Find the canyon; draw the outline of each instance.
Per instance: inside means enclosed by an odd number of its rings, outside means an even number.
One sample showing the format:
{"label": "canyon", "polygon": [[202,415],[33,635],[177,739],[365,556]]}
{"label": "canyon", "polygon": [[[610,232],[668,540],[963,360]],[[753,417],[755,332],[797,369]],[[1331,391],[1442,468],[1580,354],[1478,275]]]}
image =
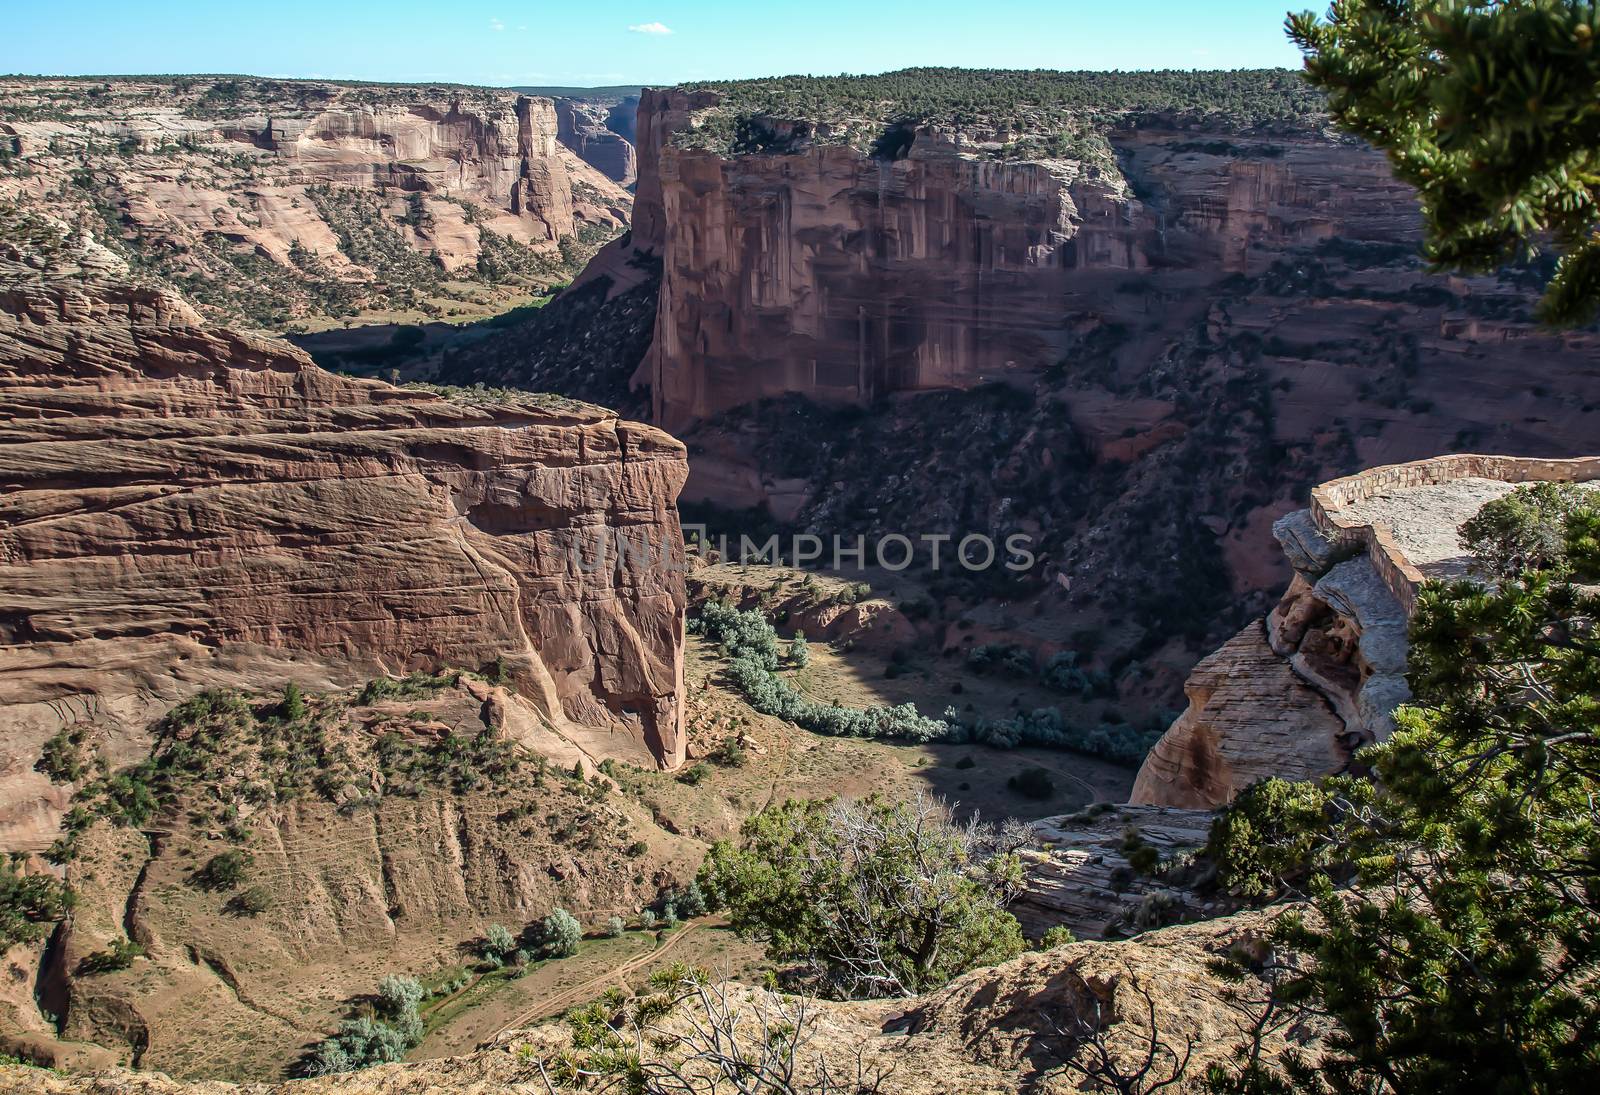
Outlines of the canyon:
{"label": "canyon", "polygon": [[[1031,537],[1038,565],[995,589],[945,573],[929,583],[938,646],[963,649],[997,636],[1047,658],[1064,652],[1112,678],[1116,709],[1139,718],[1175,715],[1189,670],[1249,620],[1266,615],[1293,574],[1270,531],[1317,484],[1358,470],[1462,451],[1569,457],[1590,453],[1600,413],[1600,343],[1592,329],[1546,330],[1532,316],[1540,270],[1515,268],[1479,278],[1431,274],[1419,260],[1416,199],[1373,150],[1327,132],[1314,112],[1286,117],[1153,108],[1112,110],[1089,150],[1050,151],[1029,130],[935,120],[916,125],[785,113],[739,83],[645,91],[638,112],[638,182],[630,234],[604,247],[566,295],[526,322],[444,359],[440,379],[550,389],[624,407],[681,436],[692,452],[683,501],[732,534],[767,527],[871,541],[890,533]],[[865,76],[836,81],[872,99],[879,86]]]}
{"label": "canyon", "polygon": [[[629,95],[201,78],[0,81],[13,95],[0,120],[0,844],[26,873],[64,877],[79,903],[46,939],[12,947],[0,963],[0,1050],[77,1076],[0,1064],[0,1091],[560,1091],[543,1067],[573,1045],[570,1028],[538,1020],[677,959],[723,963],[735,998],[774,1007],[761,963],[717,922],[657,923],[713,843],[783,797],[938,794],[1013,821],[1023,882],[1012,908],[1032,940],[1065,926],[1081,939],[968,973],[924,998],[816,1005],[815,1055],[833,1069],[869,1058],[901,1070],[885,1090],[1095,1090],[1061,1064],[1080,1047],[1057,1026],[1090,1016],[1125,1060],[1164,1036],[1219,1065],[1267,988],[1257,960],[1240,986],[1217,975],[1216,957],[1265,954],[1273,913],[1244,913],[1195,866],[1216,809],[1258,778],[1345,772],[1406,697],[1405,627],[1421,581],[1465,572],[1456,525],[1519,481],[1599,481],[1600,335],[1534,322],[1538,268],[1441,278],[1418,261],[1416,200],[1373,151],[1336,136],[1272,77],[1243,110],[1100,105],[1084,119],[955,120],[754,107],[747,87],[685,85]],[[1117,753],[824,737],[769,714],[736,688],[727,649],[686,632],[686,617],[711,599],[758,612],[816,645],[802,662],[786,642],[781,679],[818,706],[912,705],[960,725],[1050,708],[1074,727],[1155,743],[1137,772]],[[684,524],[726,531],[1027,536],[1037,563],[1023,574],[897,573],[874,558],[832,576],[685,556]],[[471,985],[440,992],[439,1026],[497,1000],[416,1051],[473,1053],[276,1086],[227,1084],[278,1075],[396,970],[451,981],[458,966]],[[571,276],[572,286],[428,353],[432,381],[402,385],[327,371],[291,344],[217,323],[282,330],[361,319],[381,338],[422,317],[462,323],[526,303]],[[499,964],[465,975],[490,924],[532,924],[556,906],[575,913],[612,965],[521,990]],[[1273,1034],[1268,1054],[1318,1046],[1316,1023]],[[238,851],[247,887],[212,887],[211,865]]]}

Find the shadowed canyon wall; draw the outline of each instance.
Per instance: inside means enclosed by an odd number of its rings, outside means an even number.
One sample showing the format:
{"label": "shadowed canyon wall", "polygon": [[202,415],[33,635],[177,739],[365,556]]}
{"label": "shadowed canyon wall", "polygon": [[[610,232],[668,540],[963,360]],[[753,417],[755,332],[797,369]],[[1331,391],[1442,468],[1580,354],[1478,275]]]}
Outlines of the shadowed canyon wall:
{"label": "shadowed canyon wall", "polygon": [[555,100],[559,139],[585,162],[619,185],[632,186],[637,177],[637,165],[632,135],[635,131],[634,117],[639,99],[630,96],[616,101],[561,98]]}

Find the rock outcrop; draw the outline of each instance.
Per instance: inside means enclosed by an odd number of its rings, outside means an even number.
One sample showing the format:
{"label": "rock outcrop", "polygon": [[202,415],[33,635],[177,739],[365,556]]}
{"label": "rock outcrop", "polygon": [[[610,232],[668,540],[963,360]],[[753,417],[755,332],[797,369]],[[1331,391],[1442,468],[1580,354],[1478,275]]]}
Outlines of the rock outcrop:
{"label": "rock outcrop", "polygon": [[675,497],[686,475],[684,446],[659,431],[568,400],[455,403],[434,393],[329,375],[289,345],[209,327],[172,295],[103,282],[77,283],[19,274],[0,284],[0,732],[4,750],[0,844],[11,850],[48,843],[62,795],[32,768],[45,741],[63,727],[87,723],[105,729],[111,760],[135,757],[146,742],[143,725],[162,707],[211,684],[347,684],[377,673],[453,665],[475,667],[506,657],[520,691],[548,724],[596,756],[621,755],[675,766],[685,755],[680,707],[684,595]]}
{"label": "rock outcrop", "polygon": [[1080,939],[1104,939],[1132,935],[1173,922],[1217,913],[1219,907],[1186,888],[1137,870],[1129,857],[1148,845],[1165,861],[1205,845],[1212,817],[1211,811],[1104,803],[1075,814],[1043,819],[1032,824],[1034,843],[1020,852],[1025,872],[1024,888],[1010,909],[1032,937],[1060,924]]}
{"label": "rock outcrop", "polygon": [[[139,265],[200,303],[209,315],[279,330],[295,319],[412,307],[424,316],[465,315],[536,283],[570,277],[575,248],[618,233],[625,226],[632,197],[562,144],[553,100],[493,89],[368,85],[210,77],[97,80],[10,78],[0,81],[0,141],[9,137],[15,151],[0,168],[0,200],[71,223],[139,259]],[[473,293],[449,283],[479,282]]]}
{"label": "rock outcrop", "polygon": [[1284,516],[1273,529],[1296,574],[1278,605],[1196,666],[1186,685],[1189,706],[1151,751],[1135,780],[1131,802],[1202,809],[1224,804],[1252,782],[1267,777],[1306,779],[1344,770],[1360,746],[1385,739],[1393,730],[1392,711],[1411,696],[1405,678],[1408,621],[1423,581],[1466,576],[1470,563],[1457,531],[1483,504],[1525,482],[1554,481],[1600,484],[1600,458],[1549,460],[1498,456],[1456,455],[1379,468],[1323,484],[1312,491],[1310,508]]}

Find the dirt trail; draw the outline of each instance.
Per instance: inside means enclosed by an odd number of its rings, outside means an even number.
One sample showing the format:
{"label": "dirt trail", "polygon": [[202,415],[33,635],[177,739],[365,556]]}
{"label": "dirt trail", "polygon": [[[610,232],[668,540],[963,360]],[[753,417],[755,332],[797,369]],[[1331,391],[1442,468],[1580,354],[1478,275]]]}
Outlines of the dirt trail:
{"label": "dirt trail", "polygon": [[658,960],[672,950],[697,927],[697,922],[689,921],[662,945],[615,968],[545,999],[514,1017],[497,1031],[496,1036],[515,1030],[524,1029],[536,1021],[559,1013],[568,1007],[597,995],[607,986],[613,983],[625,983],[627,976]]}

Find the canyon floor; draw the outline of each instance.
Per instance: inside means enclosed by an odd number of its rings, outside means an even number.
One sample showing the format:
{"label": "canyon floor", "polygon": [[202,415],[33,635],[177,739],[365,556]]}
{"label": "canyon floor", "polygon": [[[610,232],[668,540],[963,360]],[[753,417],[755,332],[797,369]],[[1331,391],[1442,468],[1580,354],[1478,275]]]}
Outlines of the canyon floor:
{"label": "canyon floor", "polygon": [[[157,833],[95,830],[70,870],[81,899],[71,946],[79,969],[71,981],[70,1026],[57,1039],[33,1011],[28,1038],[55,1044],[76,1067],[133,1064],[190,1079],[258,1080],[291,1073],[298,1059],[387,973],[410,973],[428,987],[468,975],[465,987],[430,1000],[423,1012],[427,1035],[411,1056],[418,1060],[469,1052],[485,1041],[587,1002],[618,983],[637,985],[667,962],[686,962],[755,985],[769,968],[760,949],[712,918],[669,929],[641,929],[631,915],[661,881],[687,878],[710,841],[735,836],[744,818],[783,799],[880,794],[898,800],[929,791],[987,819],[1046,817],[1127,798],[1134,772],[1125,766],[1061,750],[900,743],[820,737],[754,710],[724,679],[728,659],[705,639],[691,635],[686,652],[685,686],[694,756],[678,773],[607,762],[587,785],[553,773],[526,787],[527,776],[496,776],[478,792],[424,791],[414,805],[385,796],[371,827],[356,813],[309,804],[282,814],[246,816],[247,836],[221,831],[222,817],[198,805]],[[950,694],[1001,716],[1016,702],[1017,686],[975,671],[958,655],[889,675],[895,658],[866,640],[872,628],[852,624],[834,642],[814,641],[809,667],[786,671],[795,686],[814,699],[861,707]],[[514,909],[485,875],[504,857],[560,872],[546,899],[577,911],[589,934],[575,958],[533,964],[519,977],[504,969],[474,974],[476,937],[493,921],[521,929]],[[476,700],[450,689],[351,711],[373,730],[413,735],[427,749],[428,734],[476,723]],[[232,894],[201,890],[193,880],[211,857],[236,846],[253,854],[244,885],[268,890],[273,908],[261,916],[230,913]],[[806,576],[788,568],[710,567],[702,586],[780,581],[800,590]],[[85,962],[124,933],[145,943],[147,954],[122,970],[86,972]],[[26,955],[11,956],[6,1003],[14,1023],[32,1010]],[[381,862],[390,916],[361,912],[361,892]],[[1050,793],[1032,798],[1010,785],[1029,770],[1048,772]],[[553,832],[517,837],[528,810],[548,815]],[[440,842],[461,846],[462,866],[431,865]],[[599,928],[612,912],[630,918],[626,935],[609,939]],[[119,1001],[137,1005],[140,1026],[130,1029]],[[633,880],[600,883],[632,860]],[[893,604],[878,596],[863,606],[886,612]],[[816,604],[833,606],[824,586]]]}

